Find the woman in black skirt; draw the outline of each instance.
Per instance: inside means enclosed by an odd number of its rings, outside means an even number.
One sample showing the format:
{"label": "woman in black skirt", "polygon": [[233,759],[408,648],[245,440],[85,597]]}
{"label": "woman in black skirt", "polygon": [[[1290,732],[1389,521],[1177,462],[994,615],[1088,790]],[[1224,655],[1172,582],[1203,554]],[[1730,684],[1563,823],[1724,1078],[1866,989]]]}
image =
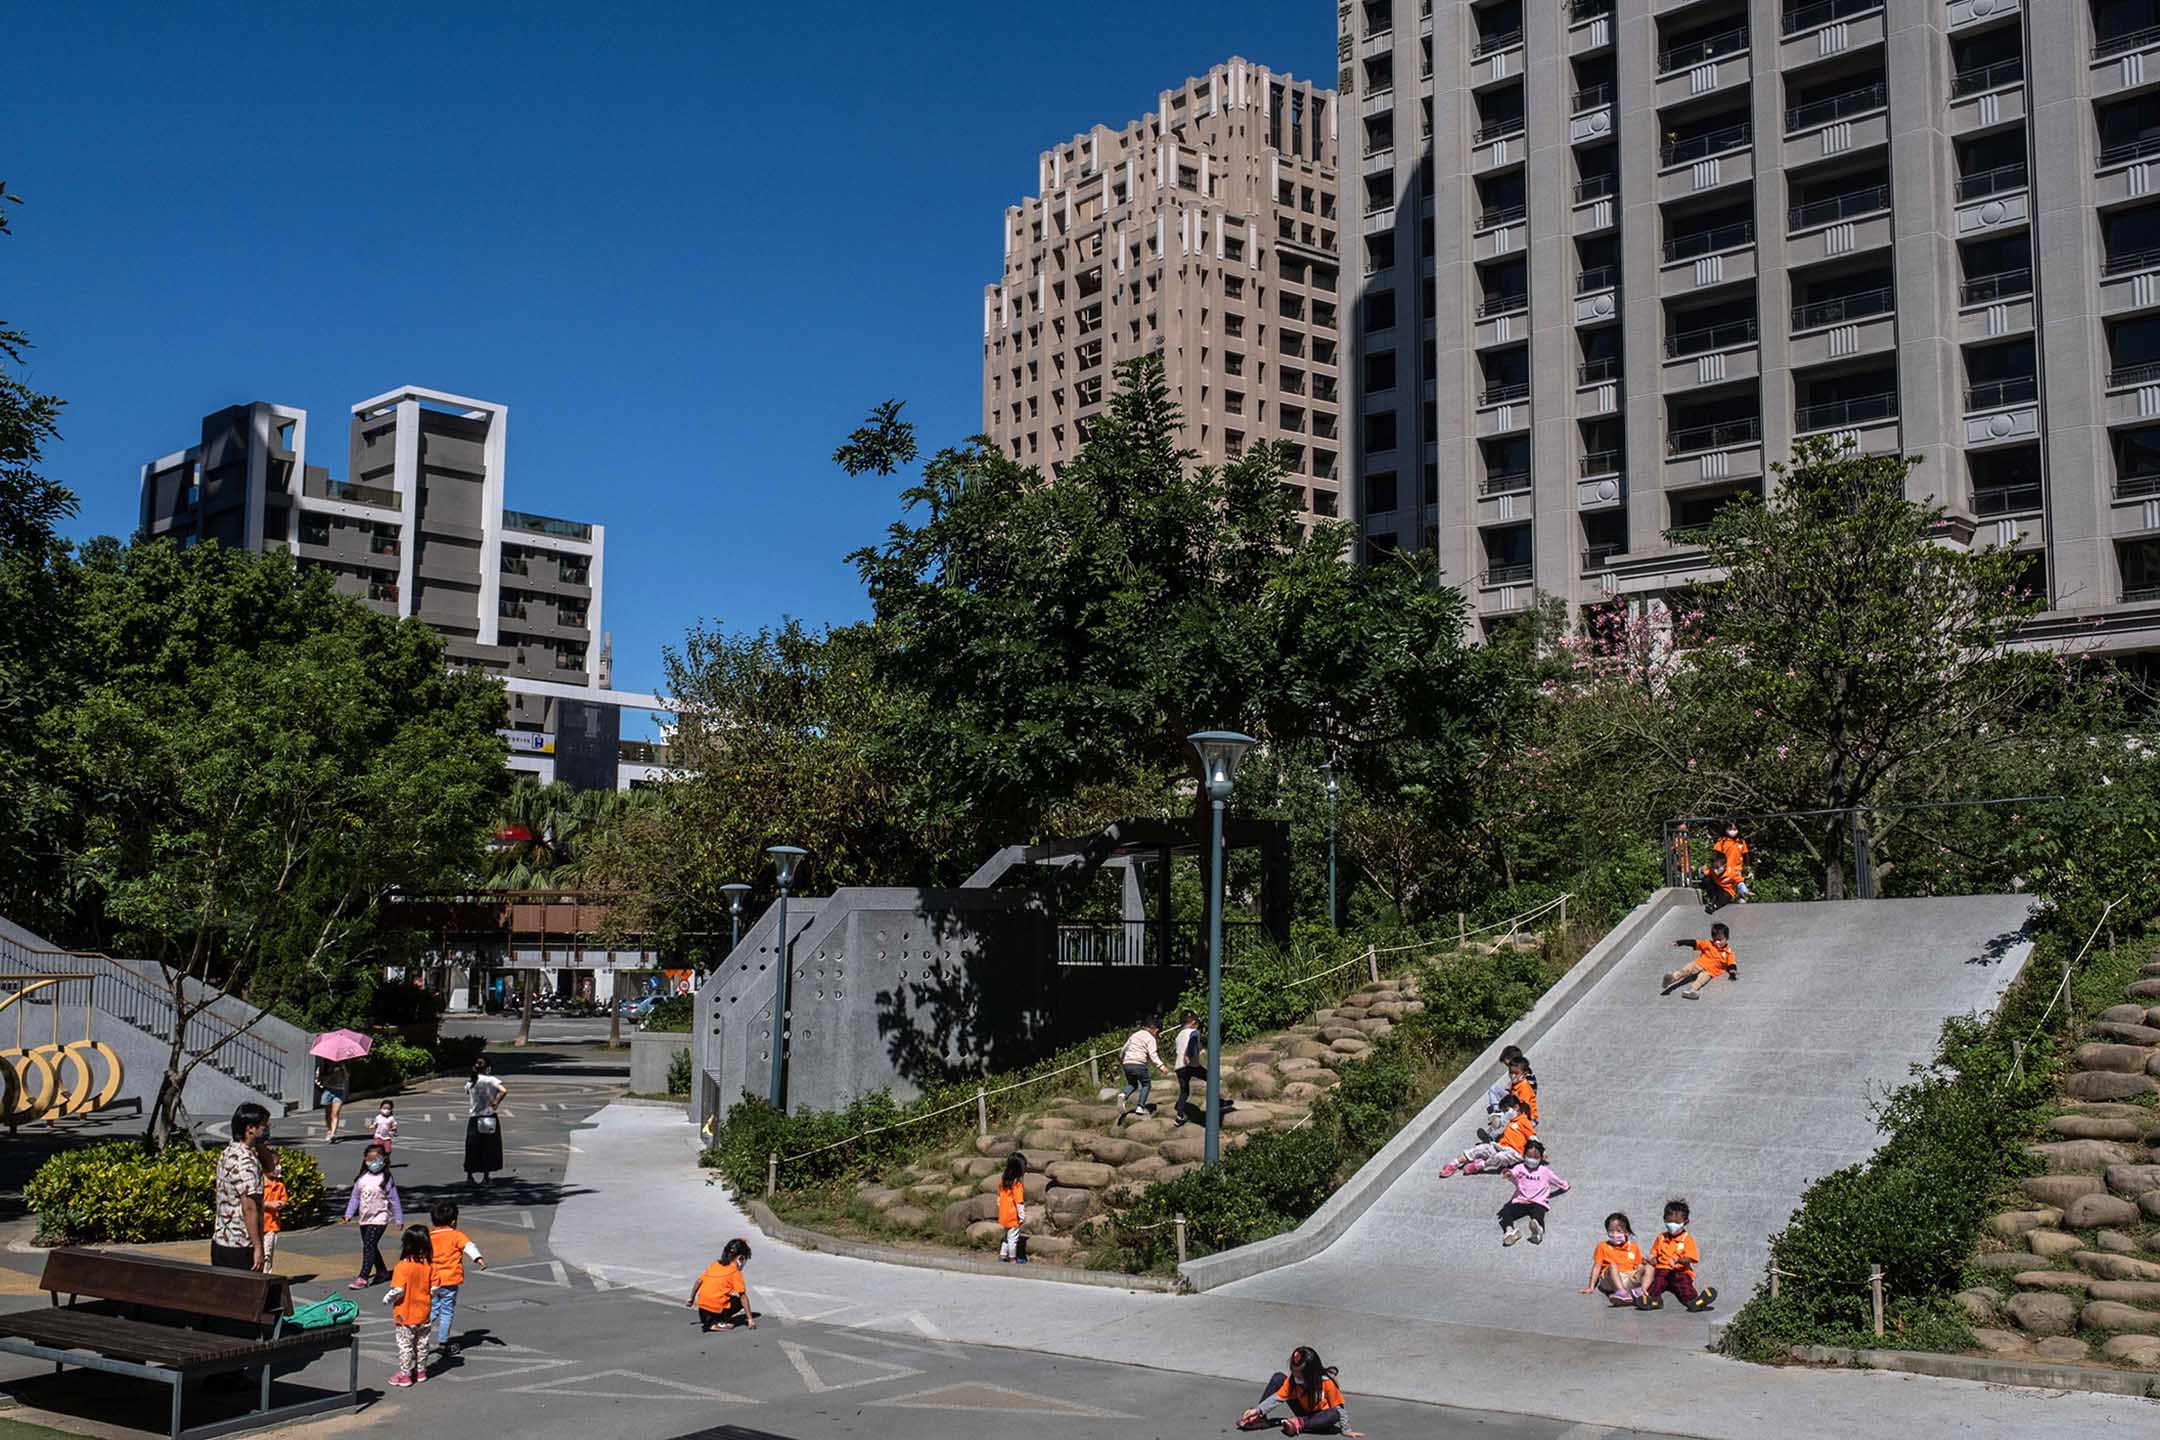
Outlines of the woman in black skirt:
{"label": "woman in black skirt", "polygon": [[464,1148],[464,1168],[470,1180],[487,1185],[495,1172],[503,1169],[503,1150],[499,1111],[506,1097],[506,1087],[491,1072],[490,1062],[484,1056],[474,1059],[472,1077],[467,1083],[469,1115]]}

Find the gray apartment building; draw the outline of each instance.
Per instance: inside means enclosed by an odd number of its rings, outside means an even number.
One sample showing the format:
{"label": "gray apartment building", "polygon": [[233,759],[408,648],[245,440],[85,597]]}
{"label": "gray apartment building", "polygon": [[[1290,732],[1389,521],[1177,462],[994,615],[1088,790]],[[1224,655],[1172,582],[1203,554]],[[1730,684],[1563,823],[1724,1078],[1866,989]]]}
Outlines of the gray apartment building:
{"label": "gray apartment building", "polygon": [[345,481],[308,462],[308,415],[304,409],[263,402],[232,406],[202,418],[199,443],[145,463],[140,476],[140,533],[256,551],[283,547],[305,565],[330,571],[339,590],[386,614],[420,618],[444,636],[451,661],[500,674],[510,689],[505,729],[515,768],[597,789],[627,785],[659,773],[647,747],[620,740],[620,709],[660,709],[656,697],[613,691],[601,622],[605,551],[603,526],[514,511],[504,507],[507,406],[417,387],[401,387],[352,406]]}
{"label": "gray apartment building", "polygon": [[1736,496],[1760,492],[1796,438],[1822,434],[1923,457],[1910,486],[1949,507],[1946,543],[2014,547],[2051,604],[2035,635],[2104,651],[2160,648],[2160,0],[1343,0],[1338,9],[1348,220],[1344,272],[1353,504],[1368,552],[1425,546],[1469,595],[1486,631],[1548,594],[1578,607],[1653,599],[1704,570],[1694,531]]}
{"label": "gray apartment building", "polygon": [[1186,418],[1185,442],[1206,463],[1217,463],[1263,441],[1285,441],[1292,455],[1286,481],[1306,519],[1343,515],[1338,289],[1337,108],[1333,92],[1236,58],[1159,95],[1156,111],[1117,130],[1100,125],[1039,156],[1036,195],[1004,212],[1001,278],[983,291],[984,432],[1010,457],[1055,477],[1077,450],[1109,397],[1115,364],[1150,352],[1162,354],[1169,385]]}

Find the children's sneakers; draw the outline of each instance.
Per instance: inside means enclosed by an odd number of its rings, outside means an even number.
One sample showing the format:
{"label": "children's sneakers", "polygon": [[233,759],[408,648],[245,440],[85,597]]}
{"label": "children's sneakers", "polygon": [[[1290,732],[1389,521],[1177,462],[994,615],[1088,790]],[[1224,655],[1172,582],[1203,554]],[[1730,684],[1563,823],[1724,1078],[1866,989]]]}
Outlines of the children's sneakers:
{"label": "children's sneakers", "polygon": [[428,1378],[425,1368],[420,1368],[415,1371],[413,1375],[413,1384],[424,1383]]}
{"label": "children's sneakers", "polygon": [[1645,1294],[1638,1297],[1634,1306],[1640,1311],[1654,1311],[1663,1309],[1662,1298],[1656,1298]]}
{"label": "children's sneakers", "polygon": [[1713,1307],[1717,1294],[1715,1287],[1709,1287],[1699,1292],[1694,1300],[1690,1302],[1685,1302],[1685,1308],[1694,1313],[1700,1313]]}
{"label": "children's sneakers", "polygon": [[393,1375],[389,1383],[394,1387],[409,1387],[414,1383],[411,1374],[407,1372],[401,1371]]}
{"label": "children's sneakers", "polygon": [[1527,1221],[1527,1239],[1534,1245],[1541,1245],[1544,1238],[1545,1230],[1543,1223],[1534,1217]]}
{"label": "children's sneakers", "polygon": [[1503,1246],[1512,1246],[1518,1243],[1522,1236],[1516,1229],[1509,1227],[1503,1231],[1502,1242]]}
{"label": "children's sneakers", "polygon": [[1459,1168],[1457,1162],[1451,1161],[1444,1164],[1438,1172],[1440,1178],[1451,1178]]}
{"label": "children's sneakers", "polygon": [[1684,999],[1693,1001],[1701,998],[1700,992],[1692,989],[1681,992]]}
{"label": "children's sneakers", "polygon": [[1481,1162],[1469,1162],[1462,1167],[1462,1173],[1469,1175],[1476,1175],[1482,1173],[1486,1166]]}

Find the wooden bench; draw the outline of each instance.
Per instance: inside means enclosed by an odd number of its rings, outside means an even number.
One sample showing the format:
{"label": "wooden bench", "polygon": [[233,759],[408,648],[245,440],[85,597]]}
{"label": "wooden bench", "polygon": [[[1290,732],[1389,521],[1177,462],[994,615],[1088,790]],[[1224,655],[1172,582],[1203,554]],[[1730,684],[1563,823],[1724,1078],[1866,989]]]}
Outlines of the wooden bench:
{"label": "wooden bench", "polygon": [[[68,1365],[161,1382],[171,1388],[169,1440],[198,1440],[358,1404],[358,1328],[350,1323],[305,1330],[286,1327],[292,1308],[287,1277],[131,1254],[58,1248],[49,1254],[39,1287],[52,1294],[52,1309],[0,1315],[0,1351],[54,1362],[56,1374]],[[189,1428],[183,1424],[183,1399],[189,1384],[207,1377],[259,1371],[259,1403],[244,1415]],[[293,1371],[342,1348],[351,1355],[347,1392],[272,1408],[271,1384],[274,1374]]]}

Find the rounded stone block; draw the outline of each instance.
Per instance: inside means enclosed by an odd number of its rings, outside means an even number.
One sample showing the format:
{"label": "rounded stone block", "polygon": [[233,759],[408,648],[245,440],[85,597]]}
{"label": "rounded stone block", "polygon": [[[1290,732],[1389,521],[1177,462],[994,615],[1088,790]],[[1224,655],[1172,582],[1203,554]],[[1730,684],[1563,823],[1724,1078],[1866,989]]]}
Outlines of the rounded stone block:
{"label": "rounded stone block", "polygon": [[1282,1057],[1278,1051],[1267,1047],[1252,1047],[1239,1054],[1234,1063],[1240,1069],[1252,1067],[1272,1065]]}
{"label": "rounded stone block", "polygon": [[2100,1279],[2115,1281],[2160,1281],[2160,1264],[2125,1256],[2093,1251],[2082,1251],[2071,1257],[2071,1262],[2086,1273]]}
{"label": "rounded stone block", "polygon": [[1199,1162],[1204,1155],[1204,1137],[1198,1134],[1177,1136],[1163,1141],[1160,1146],[1161,1156],[1175,1165],[1185,1165]]}
{"label": "rounded stone block", "polygon": [[1120,1167],[1120,1175],[1139,1182],[1151,1182],[1159,1176],[1169,1163],[1159,1154],[1151,1153],[1140,1157]]}
{"label": "rounded stone block", "polygon": [[2072,1140],[2039,1143],[2028,1147],[2028,1154],[2040,1162],[2049,1174],[2099,1173],[2114,1165],[2129,1163],[2135,1158],[2131,1148],[2121,1143],[2090,1140]]}
{"label": "rounded stone block", "polygon": [[2131,1201],[2115,1195],[2101,1193],[2081,1196],[2072,1201],[2062,1212],[2062,1224],[2068,1229],[2088,1229],[2100,1226],[2133,1225],[2139,1221],[2138,1207]]}
{"label": "rounded stone block", "polygon": [[1226,1131],[1237,1132],[1266,1128],[1275,1123],[1275,1117],[1265,1111],[1239,1107],[1224,1115],[1221,1120],[1221,1128]]}
{"label": "rounded stone block", "polygon": [[2125,994],[2131,999],[2151,1001],[2160,999],[2160,976],[2137,980],[2126,987]]}
{"label": "rounded stone block", "polygon": [[1095,1189],[1052,1187],[1045,1201],[1050,1212],[1062,1225],[1076,1220],[1093,1211],[1099,1203]]}
{"label": "rounded stone block", "polygon": [[1112,1183],[1114,1172],[1110,1165],[1092,1161],[1064,1160],[1046,1167],[1052,1186],[1094,1190],[1105,1187]]}
{"label": "rounded stone block", "polygon": [[993,1219],[973,1223],[966,1229],[966,1239],[972,1244],[980,1246],[1001,1244],[1004,1234],[1004,1227],[997,1221]]}
{"label": "rounded stone block", "polygon": [[2036,1230],[2027,1233],[2024,1238],[2027,1248],[2031,1253],[2050,1259],[2056,1259],[2075,1253],[2084,1248],[2083,1242],[2077,1237],[2053,1230]]}
{"label": "rounded stone block", "polygon": [[1072,1144],[1070,1132],[1037,1127],[1024,1132],[1021,1145],[1028,1151],[1047,1154],[1065,1155],[1071,1152]]}
{"label": "rounded stone block", "polygon": [[2072,1296],[2052,1292],[2030,1291],[2013,1296],[2004,1308],[2015,1324],[2026,1333],[2035,1336],[2057,1336],[2069,1334],[2076,1328],[2080,1311],[2078,1303]]}
{"label": "rounded stone block", "polygon": [[2114,1334],[2160,1335],[2160,1311],[2149,1310],[2115,1301],[2097,1300],[2087,1304],[2081,1313],[2082,1322],[2088,1327]]}
{"label": "rounded stone block", "polygon": [[1154,1116],[1128,1122],[1121,1127],[1120,1137],[1146,1143],[1158,1142],[1174,1134],[1177,1128],[1170,1120]]}
{"label": "rounded stone block", "polygon": [[1973,1333],[1977,1348],[1987,1354],[1999,1357],[2011,1357],[2030,1354],[2030,1343],[2022,1336],[2012,1331],[1993,1328],[1975,1328]]}
{"label": "rounded stone block", "polygon": [[2133,1045],[2097,1043],[2081,1045],[2074,1053],[2074,1062],[2080,1070],[2134,1074],[2143,1073],[2156,1052],[2149,1047]]}
{"label": "rounded stone block", "polygon": [[2145,1047],[2160,1045],[2160,1029],[2140,1023],[2098,1021],[2088,1027],[2088,1033],[2094,1041]]}
{"label": "rounded stone block", "polygon": [[1319,1033],[1319,1039],[1330,1043],[1347,1040],[1357,1041],[1363,1043],[1365,1039],[1364,1032],[1351,1024],[1333,1024],[1323,1027]]}
{"label": "rounded stone block", "polygon": [[2127,1304],[2160,1306],[2160,1281],[2116,1281],[2094,1280],[2088,1286],[2088,1295],[2095,1300],[2104,1300]]}
{"label": "rounded stone block", "polygon": [[2006,1211],[1990,1216],[1985,1223],[1989,1232],[2003,1239],[2015,1239],[2032,1230],[2053,1227],[2061,1220],[2063,1211],[2052,1208],[2030,1210]]}
{"label": "rounded stone block", "polygon": [[956,1179],[977,1180],[985,1176],[999,1173],[1002,1169],[1002,1160],[987,1156],[970,1156],[957,1158],[952,1161],[952,1169]]}
{"label": "rounded stone block", "polygon": [[2034,1354],[2042,1359],[2057,1363],[2071,1363],[2082,1362],[2088,1358],[2088,1346],[2085,1342],[2074,1337],[2049,1337],[2034,1343]]}
{"label": "rounded stone block", "polygon": [[1238,1072],[1237,1077],[1242,1095],[1265,1099],[1274,1095],[1281,1089],[1281,1082],[1273,1072],[1261,1066],[1255,1066]]}
{"label": "rounded stone block", "polygon": [[1286,1049],[1292,1058],[1310,1059],[1316,1063],[1323,1063],[1332,1054],[1327,1043],[1315,1038],[1303,1038],[1290,1042]]}
{"label": "rounded stone block", "polygon": [[2052,1175],[2029,1177],[2020,1182],[2021,1189],[2028,1198],[2043,1206],[2063,1207],[2082,1196],[2105,1193],[2107,1186],[2100,1176],[2088,1174]]}
{"label": "rounded stone block", "polygon": [[1331,1088],[1340,1083],[1340,1074],[1334,1069],[1322,1068],[1308,1073],[1303,1077],[1306,1082],[1324,1089]]}
{"label": "rounded stone block", "polygon": [[[995,1195],[977,1195],[949,1204],[938,1216],[938,1228],[946,1233],[958,1235],[965,1234],[969,1226],[979,1221],[996,1219],[998,1207]],[[897,1212],[889,1212],[887,1217],[890,1221],[897,1219]]]}
{"label": "rounded stone block", "polygon": [[2137,1335],[2118,1335],[2102,1343],[2100,1350],[2102,1356],[2115,1362],[2146,1368],[2160,1368],[2160,1337]]}
{"label": "rounded stone block", "polygon": [[2143,1136],[2144,1123],[2138,1120],[2076,1114],[2054,1116],[2049,1123],[2048,1130],[2051,1135],[2066,1139],[2091,1139],[2133,1143]]}
{"label": "rounded stone block", "polygon": [[1971,1320],[1977,1324],[1992,1323],[1997,1317],[1997,1297],[1994,1291],[1983,1289],[1971,1289],[1958,1292],[1953,1298]]}
{"label": "rounded stone block", "polygon": [[2149,1220],[2160,1220],[2160,1189],[2142,1194],[2138,1197],[2138,1204],[2141,1211]]}
{"label": "rounded stone block", "polygon": [[2105,1252],[2119,1254],[2138,1254],[2140,1247],[2135,1237],[2117,1229],[2099,1229],[2095,1235],[2095,1248]]}
{"label": "rounded stone block", "polygon": [[[1023,1198],[1031,1203],[1043,1201],[1049,1186],[1049,1180],[1042,1172],[1029,1171],[1022,1176]],[[1001,1185],[1002,1175],[1001,1171],[984,1177],[976,1183],[977,1193],[994,1196]]]}
{"label": "rounded stone block", "polygon": [[1281,1093],[1281,1099],[1301,1104],[1308,1104],[1321,1093],[1319,1086],[1300,1080],[1286,1084]]}
{"label": "rounded stone block", "polygon": [[1038,1256],[1048,1259],[1063,1259],[1073,1254],[1077,1246],[1072,1238],[1057,1236],[1031,1236],[1027,1237],[1030,1257]]}
{"label": "rounded stone block", "polygon": [[1144,1143],[1127,1138],[1088,1135],[1077,1138],[1076,1147],[1095,1161],[1114,1166],[1126,1165],[1152,1152]]}
{"label": "rounded stone block", "polygon": [[2044,1290],[2085,1295],[2093,1281],[2079,1272],[2056,1270],[2020,1271],[2012,1277],[2012,1283],[2022,1290]]}
{"label": "rounded stone block", "polygon": [[972,1142],[978,1154],[1000,1157],[1009,1152],[1019,1144],[1018,1137],[1010,1134],[992,1134],[978,1137]]}
{"label": "rounded stone block", "polygon": [[2033,1253],[2025,1251],[1997,1251],[1983,1253],[1973,1257],[1967,1262],[1971,1267],[1991,1273],[2008,1274],[2029,1270],[2033,1264]]}
{"label": "rounded stone block", "polygon": [[1358,1058],[1369,1052],[1370,1044],[1362,1039],[1342,1039],[1331,1042],[1331,1050],[1338,1056],[1349,1058]]}
{"label": "rounded stone block", "polygon": [[1358,1027],[1367,1035],[1375,1039],[1383,1038],[1391,1032],[1394,1023],[1385,1018],[1375,1017],[1359,1022]]}
{"label": "rounded stone block", "polygon": [[1198,1161],[1174,1164],[1169,1166],[1158,1176],[1158,1183],[1165,1183],[1179,1178],[1199,1168]]}
{"label": "rounded stone block", "polygon": [[1065,1150],[1061,1148],[1051,1149],[1032,1147],[1022,1147],[1015,1152],[1022,1156],[1024,1167],[1029,1171],[1047,1172],[1050,1166],[1066,1158]]}
{"label": "rounded stone block", "polygon": [[2146,1008],[2130,1002],[2109,1007],[2099,1012],[2095,1020],[2099,1023],[2142,1025],[2146,1024]]}
{"label": "rounded stone block", "polygon": [[2061,1085],[2064,1092],[2078,1099],[2116,1101],[2154,1094],[2153,1078],[2149,1075],[2099,1071],[2085,1071],[2068,1076]]}
{"label": "rounded stone block", "polygon": [[1277,1072],[1287,1078],[1296,1078],[1319,1067],[1319,1060],[1309,1057],[1298,1056],[1279,1060],[1275,1066]]}
{"label": "rounded stone block", "polygon": [[2109,1166],[2105,1173],[2106,1187],[2117,1195],[2136,1196],[2154,1190],[2160,1190],[2160,1163],[2128,1163]]}

